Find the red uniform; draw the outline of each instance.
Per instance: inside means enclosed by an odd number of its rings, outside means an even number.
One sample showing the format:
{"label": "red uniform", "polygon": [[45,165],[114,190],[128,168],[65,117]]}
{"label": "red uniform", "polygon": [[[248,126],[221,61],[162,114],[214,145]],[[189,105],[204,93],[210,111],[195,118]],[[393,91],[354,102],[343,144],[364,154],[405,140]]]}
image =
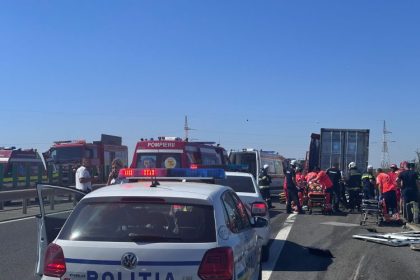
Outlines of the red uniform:
{"label": "red uniform", "polygon": [[325,171],[321,170],[318,174],[316,178],[322,186],[323,186],[327,189],[331,188],[333,185],[332,181],[331,180]]}

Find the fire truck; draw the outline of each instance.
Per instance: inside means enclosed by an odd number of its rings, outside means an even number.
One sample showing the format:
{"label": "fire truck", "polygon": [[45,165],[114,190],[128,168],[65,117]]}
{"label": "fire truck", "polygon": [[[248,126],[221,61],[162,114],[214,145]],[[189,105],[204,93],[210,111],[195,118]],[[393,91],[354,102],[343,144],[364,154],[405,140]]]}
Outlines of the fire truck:
{"label": "fire truck", "polygon": [[128,164],[128,151],[127,146],[122,145],[122,138],[117,136],[102,134],[100,141],[93,141],[93,143],[88,143],[84,140],[76,140],[56,141],[50,149],[43,154],[47,169],[49,182],[52,184],[57,184],[65,186],[70,186],[75,184],[75,172],[80,165],[83,158],[89,158],[91,163],[90,170],[91,176],[98,176],[94,183],[106,183],[111,166],[112,161],[116,158],[120,158],[126,167]]}
{"label": "fire truck", "polygon": [[17,149],[14,147],[0,147],[0,189],[17,188],[24,188],[33,187],[38,182],[42,182],[47,180],[44,164],[36,149]]}
{"label": "fire truck", "polygon": [[192,142],[184,140],[178,137],[158,137],[157,141],[153,139],[141,139],[136,145],[132,162],[130,168],[189,168],[212,167],[225,167],[228,163],[228,158],[226,150],[213,142]]}

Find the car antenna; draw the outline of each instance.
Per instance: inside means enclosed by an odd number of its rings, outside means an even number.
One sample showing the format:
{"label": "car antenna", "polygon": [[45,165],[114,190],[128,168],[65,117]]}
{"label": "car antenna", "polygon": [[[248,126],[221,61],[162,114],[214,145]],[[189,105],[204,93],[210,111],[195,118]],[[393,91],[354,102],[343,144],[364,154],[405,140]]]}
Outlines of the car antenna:
{"label": "car antenna", "polygon": [[151,179],[152,182],[151,183],[150,187],[156,187],[160,185],[160,183],[158,181],[156,176],[152,176]]}

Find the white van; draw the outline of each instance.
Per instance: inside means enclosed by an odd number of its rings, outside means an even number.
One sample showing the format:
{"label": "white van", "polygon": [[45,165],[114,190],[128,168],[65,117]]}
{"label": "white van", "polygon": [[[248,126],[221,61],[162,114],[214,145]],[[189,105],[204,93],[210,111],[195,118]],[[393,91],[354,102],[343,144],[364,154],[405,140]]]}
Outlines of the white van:
{"label": "white van", "polygon": [[229,154],[229,158],[230,162],[233,166],[240,166],[240,171],[249,173],[253,174],[256,180],[258,181],[259,174],[263,166],[266,164],[269,166],[268,173],[272,178],[272,182],[270,186],[270,192],[271,196],[278,196],[283,189],[284,175],[283,163],[284,157],[275,152],[271,151],[267,151],[252,149],[249,148],[238,151],[231,150]]}

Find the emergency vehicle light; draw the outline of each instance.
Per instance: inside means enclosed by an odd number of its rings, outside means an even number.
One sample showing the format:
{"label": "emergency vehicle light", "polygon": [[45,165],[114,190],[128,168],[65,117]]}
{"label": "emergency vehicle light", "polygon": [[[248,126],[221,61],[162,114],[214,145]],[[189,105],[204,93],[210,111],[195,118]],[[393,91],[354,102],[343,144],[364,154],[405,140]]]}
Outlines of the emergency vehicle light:
{"label": "emergency vehicle light", "polygon": [[127,168],[119,170],[119,177],[126,178],[145,178],[149,177],[172,178],[204,178],[225,179],[225,172],[223,169],[213,168],[203,169],[178,168],[166,169],[162,168],[142,169],[138,169]]}
{"label": "emergency vehicle light", "polygon": [[227,170],[232,171],[248,171],[249,167],[249,165],[247,164],[228,164],[227,166]]}
{"label": "emergency vehicle light", "polygon": [[138,177],[167,177],[167,174],[166,169],[154,168],[142,169],[124,168],[119,171],[119,177],[127,178]]}

